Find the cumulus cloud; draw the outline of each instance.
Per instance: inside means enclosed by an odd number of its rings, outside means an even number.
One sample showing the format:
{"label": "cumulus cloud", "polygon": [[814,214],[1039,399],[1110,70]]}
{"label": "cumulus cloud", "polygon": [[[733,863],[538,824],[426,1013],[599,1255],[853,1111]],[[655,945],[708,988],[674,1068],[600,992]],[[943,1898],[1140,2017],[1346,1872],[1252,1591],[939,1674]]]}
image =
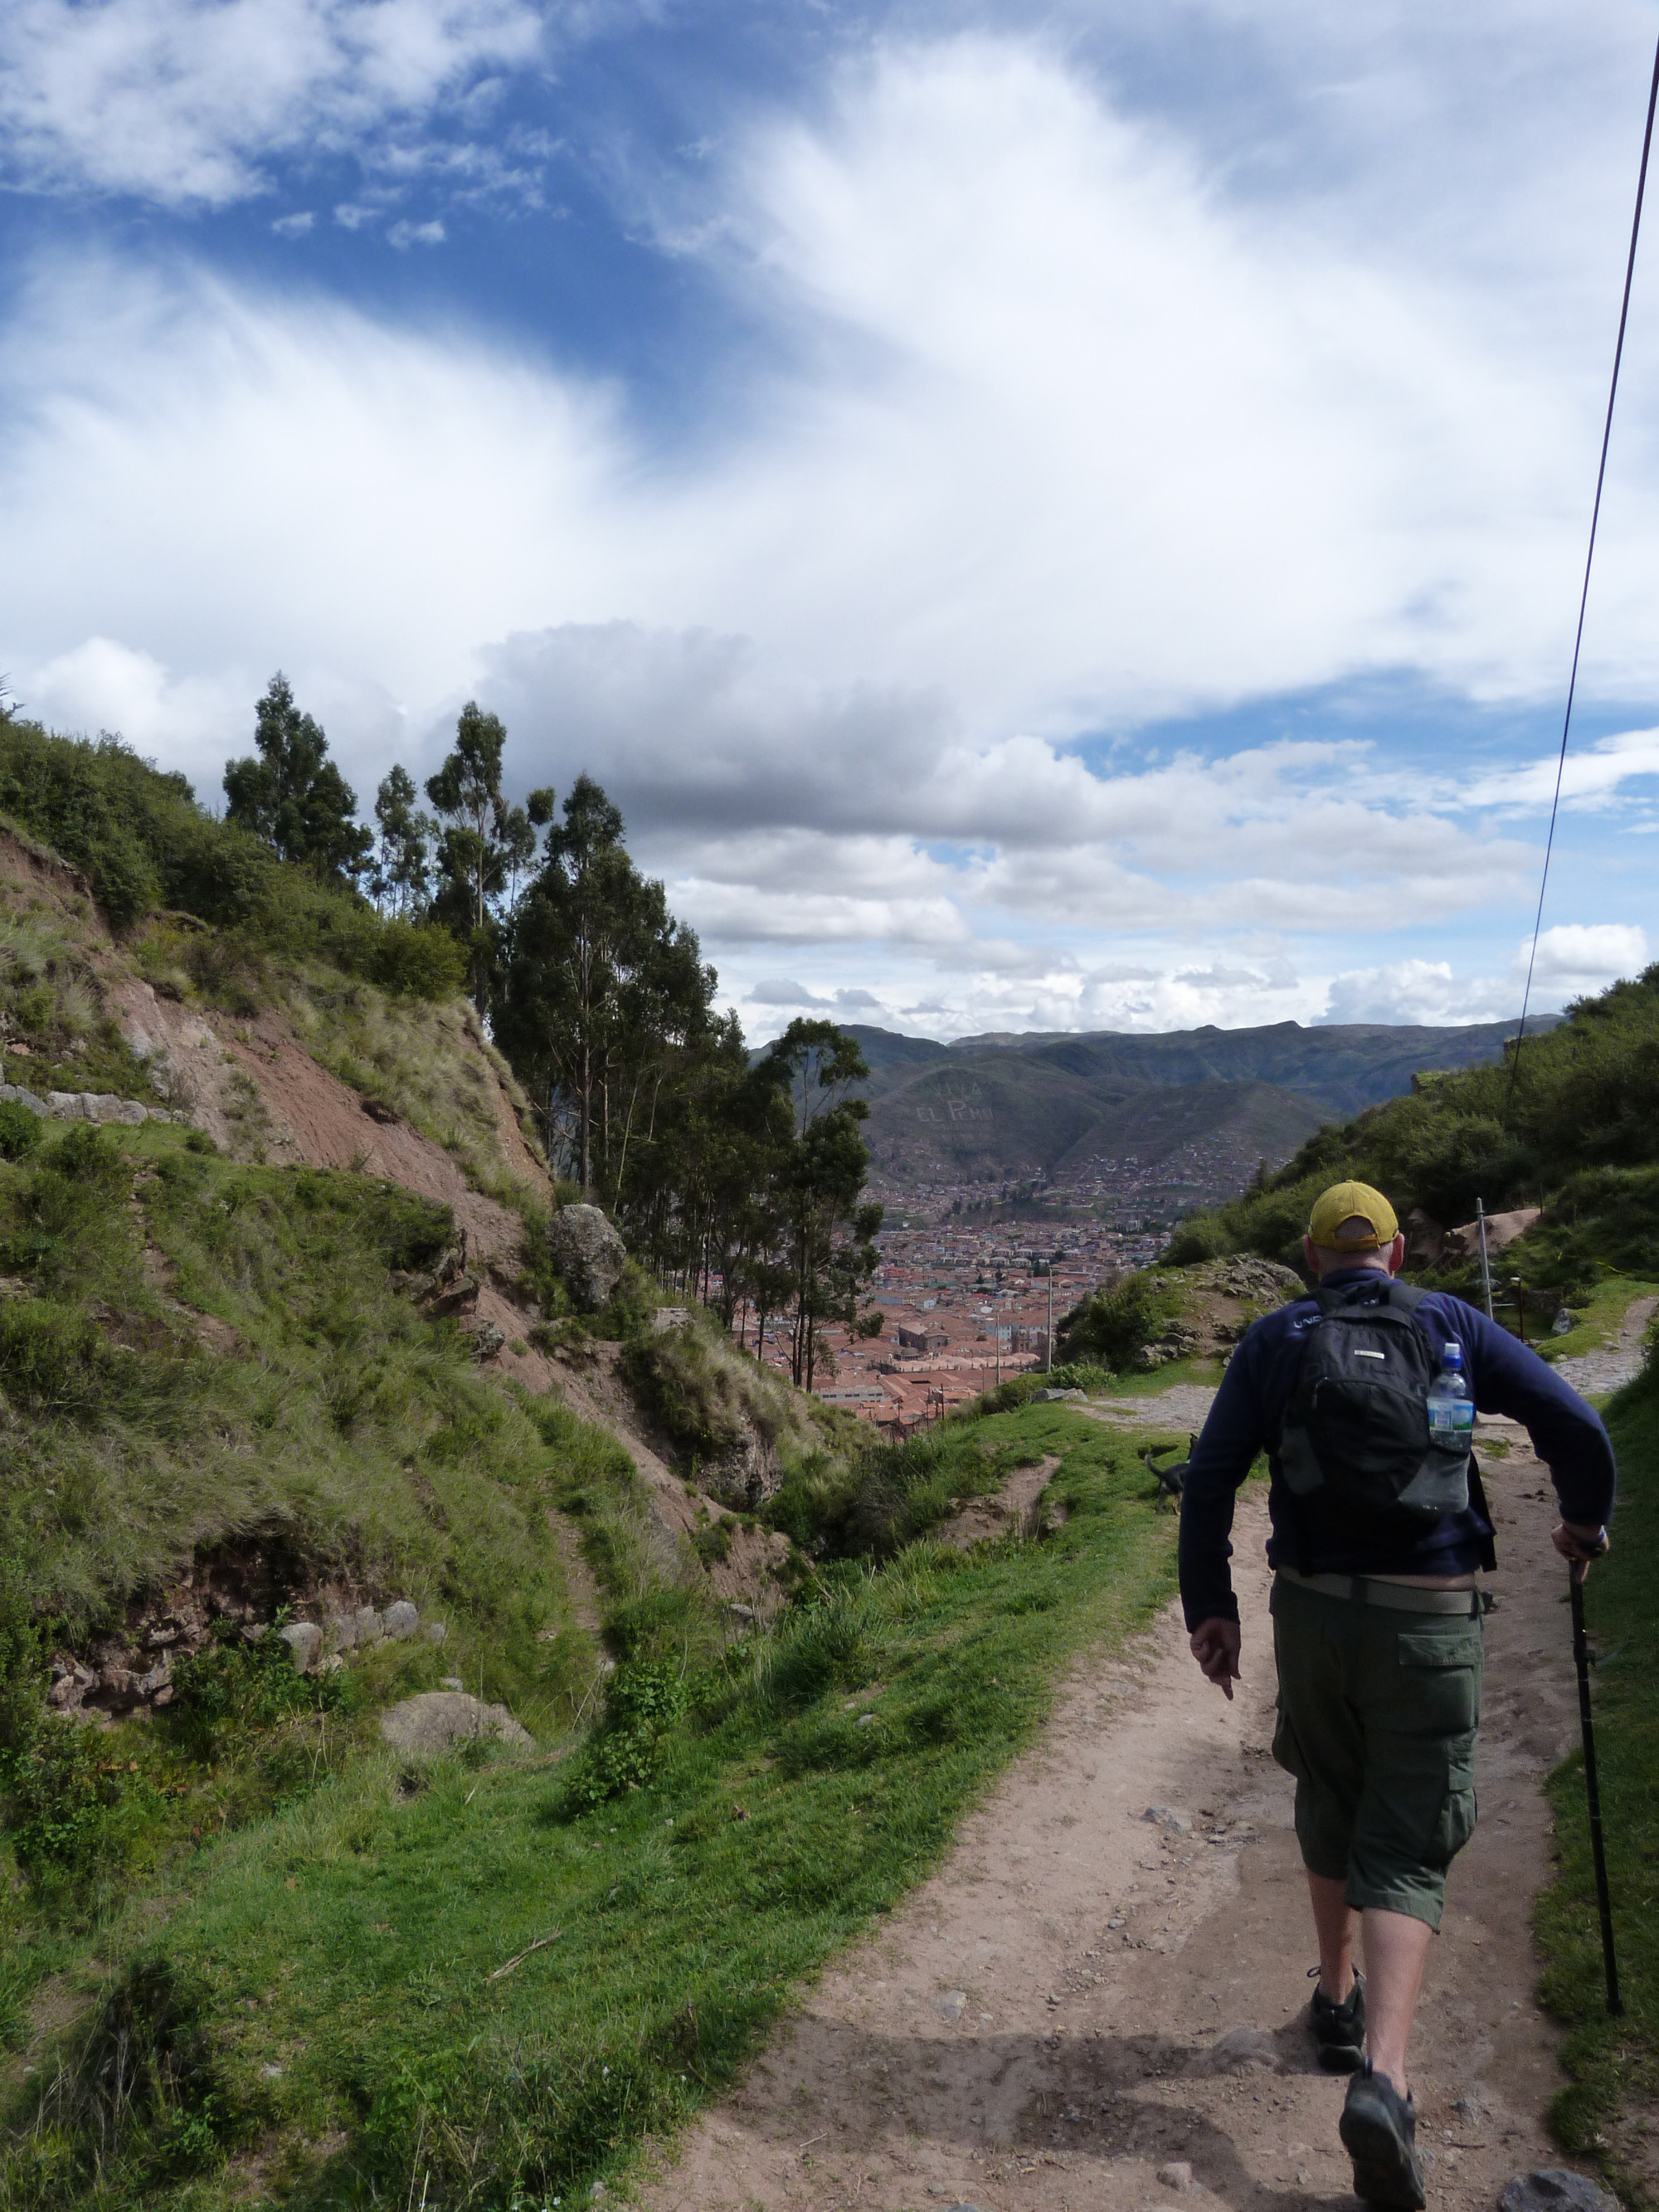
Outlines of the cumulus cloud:
{"label": "cumulus cloud", "polygon": [[12,183],[35,189],[85,187],[137,196],[171,207],[221,207],[263,190],[265,158],[302,144],[310,151],[360,146],[464,94],[484,72],[528,65],[544,36],[541,10],[526,0],[106,0],[94,7],[62,0],[11,0],[0,19],[0,163]]}
{"label": "cumulus cloud", "polygon": [[[1568,924],[1546,929],[1540,936],[1534,972],[1534,990],[1552,992],[1559,999],[1599,992],[1617,979],[1634,977],[1647,965],[1650,955],[1646,933],[1639,926]],[[1513,974],[1524,975],[1527,949],[1524,944],[1517,951]]]}
{"label": "cumulus cloud", "polygon": [[[878,40],[817,83],[811,110],[735,116],[696,164],[698,204],[663,192],[640,232],[723,288],[749,339],[708,379],[719,405],[643,435],[622,386],[455,324],[411,328],[324,300],[62,256],[16,298],[0,349],[0,485],[11,526],[0,553],[0,656],[31,702],[69,726],[118,727],[213,787],[272,667],[286,665],[362,790],[397,757],[424,770],[469,695],[505,714],[521,786],[596,773],[623,805],[641,854],[755,1008],[840,1005],[848,991],[974,1027],[1170,1025],[1515,1004],[1512,980],[1469,981],[1485,956],[1377,963],[1369,945],[1308,948],[1418,923],[1522,912],[1554,767],[1536,744],[1504,769],[1360,744],[1334,715],[1285,737],[1146,747],[1144,722],[1395,669],[1460,696],[1553,697],[1565,664],[1603,361],[1584,332],[1583,255],[1504,202],[1502,253],[1457,255],[1396,143],[1366,140],[1303,173],[1198,127],[1212,94],[1136,98],[1134,72],[1022,33]],[[142,192],[176,206],[222,204],[262,188],[270,150],[301,140],[386,152],[332,218],[410,250],[445,233],[396,209],[411,178],[478,184],[471,151],[385,137],[453,102],[488,108],[495,71],[522,69],[547,25],[523,0],[410,0],[397,19],[358,0],[24,0],[0,36],[18,64],[0,118],[28,179]],[[1646,381],[1634,376],[1586,682],[1631,698],[1659,683],[1645,586],[1656,521]],[[1574,753],[1565,796],[1586,824],[1659,772],[1659,734],[1638,728]],[[1395,116],[1410,107],[1411,8],[1400,30],[1316,34],[1334,113],[1359,39]],[[1519,198],[1595,212],[1601,169],[1545,133]],[[1289,47],[1220,0],[1180,9],[1258,44],[1269,77]],[[1155,49],[1175,11],[1129,9],[1122,37]],[[1563,947],[1562,993],[1613,955]],[[1393,191],[1404,231],[1374,220]]]}

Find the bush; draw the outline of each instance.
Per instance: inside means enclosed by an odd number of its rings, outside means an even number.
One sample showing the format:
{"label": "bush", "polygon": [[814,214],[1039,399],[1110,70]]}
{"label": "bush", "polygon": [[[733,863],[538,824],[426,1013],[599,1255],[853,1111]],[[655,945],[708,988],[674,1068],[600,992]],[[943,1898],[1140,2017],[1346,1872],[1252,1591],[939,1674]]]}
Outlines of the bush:
{"label": "bush", "polygon": [[571,1811],[582,1811],[650,1784],[661,1769],[668,1733],[686,1711],[690,1695],[684,1668],[674,1661],[635,1659],[618,1669],[607,1686],[604,1723],[570,1771],[565,1788],[565,1803]]}
{"label": "bush", "polygon": [[15,1102],[0,1102],[0,1158],[13,1161],[21,1160],[39,1146],[44,1134],[44,1123],[32,1110]]}
{"label": "bush", "polygon": [[274,850],[242,828],[205,814],[183,776],[159,773],[115,738],[70,740],[15,717],[0,720],[0,807],[83,872],[112,927],[128,931],[159,910],[171,909],[210,925],[215,935],[195,938],[186,950],[185,964],[201,988],[236,1012],[254,1012],[265,995],[260,981],[271,957],[313,958],[375,982],[390,993],[440,1000],[453,996],[463,979],[465,951],[441,927],[382,918],[354,890],[278,858]]}
{"label": "bush", "polygon": [[1060,1347],[1066,1361],[1084,1361],[1119,1370],[1127,1367],[1136,1352],[1154,1340],[1182,1309],[1182,1291],[1163,1289],[1151,1273],[1139,1272],[1124,1276],[1100,1291],[1066,1317],[1060,1332]]}

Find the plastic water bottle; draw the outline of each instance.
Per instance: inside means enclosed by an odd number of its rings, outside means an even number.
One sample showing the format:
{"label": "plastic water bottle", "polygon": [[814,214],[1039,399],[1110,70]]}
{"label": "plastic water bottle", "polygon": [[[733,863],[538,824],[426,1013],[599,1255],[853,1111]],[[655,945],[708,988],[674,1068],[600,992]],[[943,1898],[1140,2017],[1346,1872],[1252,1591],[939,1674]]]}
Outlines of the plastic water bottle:
{"label": "plastic water bottle", "polygon": [[1467,1449],[1471,1443],[1475,1410],[1463,1372],[1461,1343],[1454,1340],[1444,1342],[1441,1368],[1431,1386],[1426,1401],[1431,1436],[1437,1443]]}

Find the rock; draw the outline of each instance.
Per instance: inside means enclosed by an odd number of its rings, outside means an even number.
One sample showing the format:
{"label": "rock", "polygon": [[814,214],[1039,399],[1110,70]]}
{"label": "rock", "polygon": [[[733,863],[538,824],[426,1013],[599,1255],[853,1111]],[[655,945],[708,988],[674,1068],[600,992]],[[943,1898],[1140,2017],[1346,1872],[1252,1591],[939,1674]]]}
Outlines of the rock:
{"label": "rock", "polygon": [[337,1650],[343,1651],[355,1648],[359,1640],[359,1625],[356,1613],[330,1615],[327,1624],[327,1639]]}
{"label": "rock", "polygon": [[1504,2187],[1498,2199],[1499,2212],[1618,2212],[1618,2199],[1587,2177],[1569,2169],[1537,2169],[1516,2177]]}
{"label": "rock", "polygon": [[152,1699],[159,1692],[171,1686],[170,1660],[164,1656],[157,1666],[138,1679],[137,1687],[140,1696]]}
{"label": "rock", "polygon": [[379,1640],[384,1633],[384,1623],[379,1612],[371,1605],[359,1608],[355,1617],[357,1643],[366,1644]]}
{"label": "rock", "polygon": [[45,1117],[48,1111],[46,1103],[35,1094],[22,1086],[9,1084],[0,1084],[0,1103],[15,1103],[38,1116]]}
{"label": "rock", "polygon": [[609,1304],[621,1279],[626,1256],[623,1243],[599,1206],[580,1204],[564,1206],[552,1217],[548,1231],[548,1249],[552,1264],[580,1311],[594,1312]]}
{"label": "rock", "polygon": [[1167,1807],[1154,1805],[1146,1808],[1141,1817],[1144,1822],[1154,1824],[1177,1836],[1185,1836],[1190,1832],[1191,1822],[1187,1817]]}
{"label": "rock", "polygon": [[1069,1401],[1084,1401],[1087,1395],[1080,1388],[1066,1389],[1046,1389],[1036,1394],[1036,1402],[1057,1402]]}
{"label": "rock", "polygon": [[447,1677],[441,1679],[440,1686],[443,1691],[459,1692],[464,1690],[464,1683],[459,1678]]}
{"label": "rock", "polygon": [[477,1322],[467,1333],[476,1357],[481,1362],[494,1358],[501,1351],[507,1341],[505,1332],[495,1322],[486,1318]]}
{"label": "rock", "polygon": [[46,1094],[46,1112],[52,1118],[67,1120],[84,1119],[82,1095],[54,1091]]}
{"label": "rock", "polygon": [[1576,1324],[1574,1316],[1570,1309],[1562,1306],[1557,1312],[1551,1325],[1553,1334],[1562,1335],[1570,1333]]}
{"label": "rock", "polygon": [[61,1709],[76,1702],[83,1692],[84,1686],[80,1683],[72,1673],[65,1673],[52,1683],[46,1692],[47,1703],[54,1708]]}
{"label": "rock", "polygon": [[753,1621],[757,1617],[756,1608],[742,1602],[733,1601],[727,1604],[726,1610],[735,1618],[744,1622]]}
{"label": "rock", "polygon": [[131,1670],[123,1666],[106,1666],[99,1671],[97,1687],[112,1710],[124,1708],[136,1703],[138,1698],[137,1678]]}
{"label": "rock", "polygon": [[447,1641],[447,1624],[441,1622],[429,1622],[425,1624],[421,1632],[424,1639],[434,1644],[441,1644]]}
{"label": "rock", "polygon": [[436,1756],[466,1741],[487,1735],[514,1747],[529,1747],[534,1741],[501,1704],[485,1705],[465,1692],[439,1691],[417,1694],[390,1708],[381,1718],[380,1733],[384,1741],[404,1752]]}
{"label": "rock", "polygon": [[1196,2075],[1241,2074],[1259,2067],[1279,2072],[1284,2070],[1284,2060],[1273,2038],[1261,2030],[1243,2024],[1223,2033],[1209,2048],[1195,2054],[1188,2065],[1188,2073]]}
{"label": "rock", "polygon": [[930,2001],[933,2009],[941,2017],[952,2023],[959,2022],[965,2010],[967,2001],[965,1990],[951,1990],[935,1995]]}
{"label": "rock", "polygon": [[310,1622],[300,1621],[284,1625],[277,1632],[280,1639],[288,1646],[291,1660],[296,1669],[302,1673],[311,1671],[319,1653],[322,1641],[322,1632],[317,1625]]}
{"label": "rock", "polygon": [[1158,2169],[1157,2179],[1160,2185],[1182,2193],[1191,2189],[1193,2183],[1192,2167],[1188,2162],[1177,2160],[1168,2162]]}
{"label": "rock", "polygon": [[866,1713],[859,1717],[856,1725],[860,1728],[874,1724],[877,1717],[873,1713]]}
{"label": "rock", "polygon": [[112,1118],[125,1126],[139,1126],[150,1118],[148,1110],[141,1103],[135,1101],[118,1101],[118,1112]]}
{"label": "rock", "polygon": [[413,1602],[405,1599],[397,1601],[387,1608],[383,1618],[383,1634],[389,1639],[403,1639],[415,1633],[419,1623],[418,1609]]}

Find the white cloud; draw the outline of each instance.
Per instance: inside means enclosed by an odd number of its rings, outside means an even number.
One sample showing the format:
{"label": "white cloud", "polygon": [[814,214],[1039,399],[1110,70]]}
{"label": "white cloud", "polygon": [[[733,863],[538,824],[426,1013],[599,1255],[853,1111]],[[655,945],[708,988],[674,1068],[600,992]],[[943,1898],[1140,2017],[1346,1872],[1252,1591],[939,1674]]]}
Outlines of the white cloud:
{"label": "white cloud", "polygon": [[308,234],[313,228],[315,219],[313,211],[305,210],[293,213],[273,221],[270,227],[275,234],[289,239],[301,237]]}
{"label": "white cloud", "polygon": [[[1553,992],[1557,998],[1569,998],[1598,992],[1617,979],[1635,977],[1647,964],[1650,955],[1646,933],[1638,926],[1568,924],[1555,926],[1540,933],[1534,972],[1534,991]],[[1525,975],[1528,946],[1519,947],[1511,973],[1518,978]]]}
{"label": "white cloud", "polygon": [[12,182],[37,189],[81,187],[137,195],[170,206],[222,206],[264,189],[263,161],[299,145],[313,152],[356,146],[414,121],[466,91],[481,73],[528,65],[543,43],[543,15],[528,0],[107,0],[91,7],[64,0],[10,0],[0,18],[0,159]]}
{"label": "white cloud", "polygon": [[1410,958],[1374,968],[1346,971],[1333,979],[1322,1019],[1333,1024],[1364,1023],[1455,1024],[1511,1018],[1520,1012],[1520,984],[1509,979],[1458,977],[1449,963]]}
{"label": "white cloud", "polygon": [[[1469,981],[1499,914],[1506,945],[1537,862],[1528,842],[1554,767],[1530,756],[1512,772],[1367,750],[1341,731],[1144,758],[1129,734],[1136,720],[1401,667],[1467,694],[1553,696],[1564,667],[1603,363],[1582,313],[1583,240],[1501,210],[1502,252],[1449,247],[1458,209],[1413,198],[1417,149],[1368,141],[1328,194],[1328,172],[1217,154],[1192,116],[1152,109],[1041,40],[983,35],[878,46],[826,82],[811,117],[732,123],[695,167],[705,203],[661,215],[659,234],[726,284],[750,344],[718,369],[719,410],[689,433],[635,435],[626,393],[498,339],[380,323],[347,306],[64,258],[15,299],[0,356],[0,662],[56,720],[120,727],[214,787],[272,667],[287,665],[362,791],[396,753],[422,769],[473,691],[506,714],[523,785],[592,770],[623,803],[643,856],[743,987],[787,969],[815,1005],[858,989],[970,1028],[1312,1018],[1330,1008],[1514,1006],[1510,980]],[[415,179],[477,185],[469,151],[374,137],[495,79],[541,20],[513,0],[407,0],[398,23],[355,0],[111,0],[100,10],[27,0],[0,38],[23,57],[13,144],[34,173],[195,203],[258,190],[265,153],[301,132],[381,149],[335,222],[436,245],[444,226],[392,215]],[[1634,330],[1619,486],[1607,514],[1587,684],[1634,697],[1659,681],[1646,590],[1655,527],[1649,326]],[[1472,936],[1447,963],[1244,951],[1241,938],[1371,936],[1462,914]],[[1659,769],[1659,736],[1637,729],[1574,753],[1565,791],[1587,823]],[[1583,160],[1545,135],[1571,208],[1599,207]],[[1279,37],[1216,0],[1232,39]],[[156,58],[178,51],[178,85],[155,91]],[[1400,68],[1420,9],[1388,33]],[[256,34],[276,56],[266,79],[246,66]],[[1515,187],[1535,213],[1553,172]],[[1412,104],[1384,69],[1389,112]],[[1377,225],[1392,190],[1402,229]]]}

